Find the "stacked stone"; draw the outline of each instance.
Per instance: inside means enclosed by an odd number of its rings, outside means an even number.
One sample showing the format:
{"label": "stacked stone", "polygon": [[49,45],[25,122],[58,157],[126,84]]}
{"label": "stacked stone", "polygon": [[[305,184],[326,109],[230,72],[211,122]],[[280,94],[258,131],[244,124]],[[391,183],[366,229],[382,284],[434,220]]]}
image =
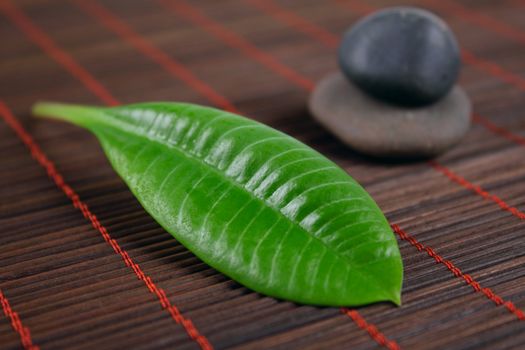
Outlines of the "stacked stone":
{"label": "stacked stone", "polygon": [[360,152],[379,157],[410,158],[430,157],[439,154],[460,141],[469,128],[471,107],[468,97],[457,84],[460,67],[460,51],[453,33],[441,19],[428,11],[411,7],[395,7],[377,12],[361,20],[346,32],[339,50],[339,63],[342,71],[328,76],[319,83],[310,98],[310,109],[315,118],[344,142]]}

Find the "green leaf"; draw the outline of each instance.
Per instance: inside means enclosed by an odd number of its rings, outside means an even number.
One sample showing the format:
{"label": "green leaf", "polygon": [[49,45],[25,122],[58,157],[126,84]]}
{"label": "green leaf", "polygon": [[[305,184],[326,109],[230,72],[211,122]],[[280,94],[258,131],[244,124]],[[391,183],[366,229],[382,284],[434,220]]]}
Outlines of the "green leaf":
{"label": "green leaf", "polygon": [[206,263],[244,285],[260,293],[301,303],[334,306],[354,306],[380,301],[391,301],[399,305],[402,280],[402,263],[397,243],[388,223],[376,204],[361,186],[333,162],[297,140],[258,122],[216,109],[182,103],[150,103],[104,108],[48,103],[39,103],[34,108],[34,114],[66,120],[90,130],[98,137],[112,165],[144,207],[167,231]]}

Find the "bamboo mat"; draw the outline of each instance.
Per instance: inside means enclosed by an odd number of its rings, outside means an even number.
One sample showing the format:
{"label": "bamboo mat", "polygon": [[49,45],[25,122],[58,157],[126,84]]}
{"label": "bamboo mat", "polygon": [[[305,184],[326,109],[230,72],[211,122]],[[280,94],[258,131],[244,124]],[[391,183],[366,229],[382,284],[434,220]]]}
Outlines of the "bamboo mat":
{"label": "bamboo mat", "polygon": [[[246,0],[241,1],[111,0],[82,1],[50,0],[1,0],[0,5],[0,247],[0,299],[5,316],[0,318],[0,349],[56,349],[362,349],[525,349],[525,332],[525,88],[525,1],[447,0],[403,1],[431,9],[445,18],[457,34],[463,48],[464,65],[461,82],[473,100],[475,112],[473,128],[459,145],[432,163],[387,164],[374,162],[347,149],[309,117],[304,104],[314,83],[337,68],[335,54],[341,32],[358,18],[388,1]],[[321,308],[299,305],[255,294],[202,263],[150,219],[109,165],[93,135],[64,123],[32,119],[29,110],[34,101],[43,99],[88,104],[110,104],[165,100],[189,101],[235,110],[303,140],[342,166],[371,193],[394,226],[405,265],[403,304],[400,308],[384,303],[353,309]]]}

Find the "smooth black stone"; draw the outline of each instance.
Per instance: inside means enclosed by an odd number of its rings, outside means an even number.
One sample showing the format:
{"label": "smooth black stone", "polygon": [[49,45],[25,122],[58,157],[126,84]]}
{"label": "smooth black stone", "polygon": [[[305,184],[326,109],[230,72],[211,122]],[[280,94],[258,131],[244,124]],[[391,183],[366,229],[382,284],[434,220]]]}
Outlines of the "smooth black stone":
{"label": "smooth black stone", "polygon": [[460,67],[460,54],[457,42],[452,32],[444,21],[428,11],[412,7],[394,7],[377,12],[362,19],[345,33],[339,52],[339,64],[347,77],[367,93],[384,101],[399,105],[416,106],[429,105],[446,95],[457,81]]}

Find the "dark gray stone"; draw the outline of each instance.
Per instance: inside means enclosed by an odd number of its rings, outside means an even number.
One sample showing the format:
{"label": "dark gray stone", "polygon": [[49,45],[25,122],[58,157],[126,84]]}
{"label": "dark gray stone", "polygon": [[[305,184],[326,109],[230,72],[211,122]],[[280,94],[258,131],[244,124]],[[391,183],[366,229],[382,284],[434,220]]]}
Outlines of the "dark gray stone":
{"label": "dark gray stone", "polygon": [[448,93],[457,80],[460,67],[460,58],[459,47],[453,34],[444,21],[428,11],[412,7],[394,7],[379,11],[362,19],[345,33],[339,52],[339,61],[341,68],[348,78],[368,93],[382,100],[401,105],[420,106],[433,103]]}
{"label": "dark gray stone", "polygon": [[465,92],[457,85],[440,101],[428,107],[408,107],[396,106],[382,102],[366,94],[349,81],[340,72],[325,77],[317,86],[310,97],[309,106],[311,113],[317,120],[346,144],[359,151],[366,154],[379,157],[404,158],[414,158],[429,157],[437,155],[459,142],[469,129],[470,123],[471,104]]}

